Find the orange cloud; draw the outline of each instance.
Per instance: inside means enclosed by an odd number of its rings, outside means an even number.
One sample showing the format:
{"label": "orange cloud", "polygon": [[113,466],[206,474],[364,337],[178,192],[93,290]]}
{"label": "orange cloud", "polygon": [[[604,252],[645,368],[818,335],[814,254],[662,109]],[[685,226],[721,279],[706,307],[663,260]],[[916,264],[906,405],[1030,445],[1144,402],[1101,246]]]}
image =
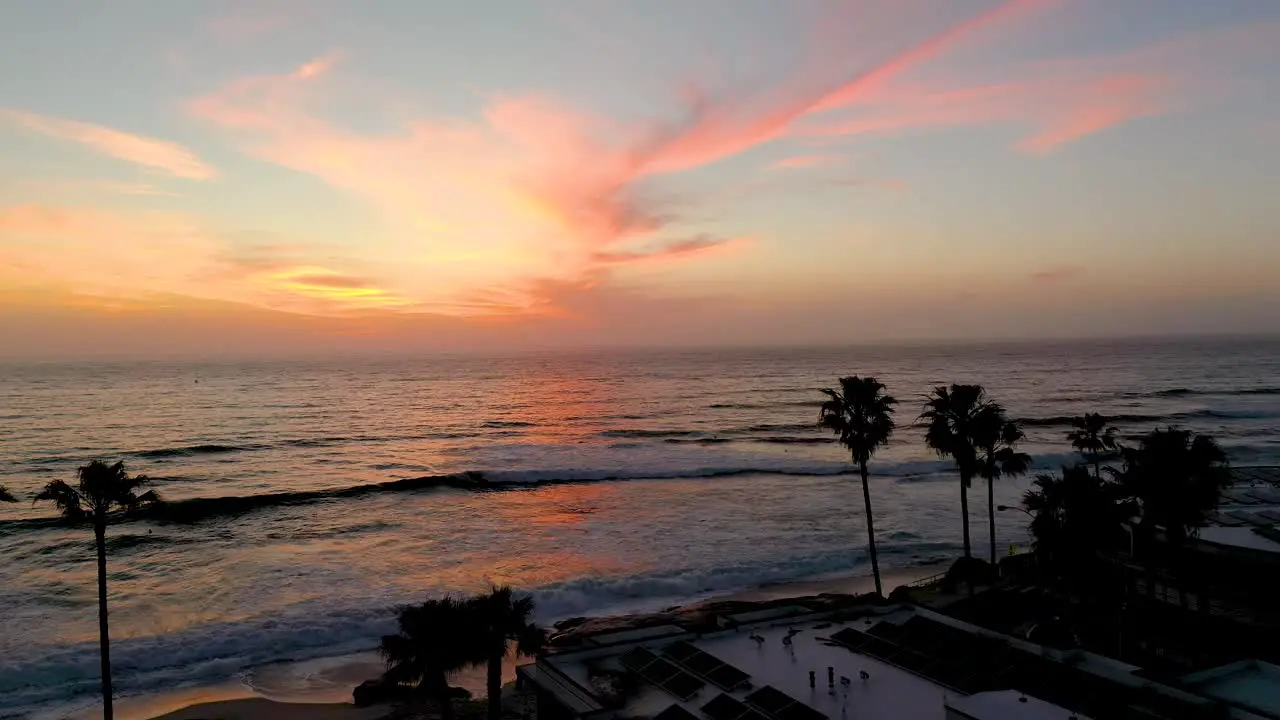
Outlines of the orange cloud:
{"label": "orange cloud", "polygon": [[[460,314],[474,314],[488,307],[540,313],[544,309],[534,278],[549,278],[575,282],[600,268],[648,258],[649,254],[628,249],[633,241],[664,248],[680,244],[661,237],[679,220],[638,187],[644,168],[636,159],[625,126],[578,112],[542,96],[498,97],[488,104],[481,122],[419,120],[382,135],[353,133],[324,119],[313,110],[317,95],[329,80],[327,62],[311,62],[288,74],[242,79],[187,104],[193,115],[232,131],[241,148],[253,156],[318,177],[336,189],[354,195],[381,211],[387,228],[364,252],[402,287],[409,288],[415,307],[450,308]],[[465,299],[477,287],[520,289],[495,305],[478,304]],[[670,258],[694,253],[660,253]]]}
{"label": "orange cloud", "polygon": [[16,290],[71,293],[92,298],[98,305],[147,306],[161,297],[184,297],[229,302],[311,315],[341,315],[372,311],[390,311],[408,307],[411,303],[401,294],[375,280],[317,264],[298,262],[300,254],[287,247],[235,246],[181,213],[120,212],[85,206],[0,205],[0,286]]}
{"label": "orange cloud", "polygon": [[217,176],[216,171],[197,157],[192,151],[176,143],[132,134],[102,126],[45,116],[19,110],[0,110],[0,118],[35,132],[57,138],[79,143],[99,153],[166,173],[176,177],[197,180],[206,180]]}

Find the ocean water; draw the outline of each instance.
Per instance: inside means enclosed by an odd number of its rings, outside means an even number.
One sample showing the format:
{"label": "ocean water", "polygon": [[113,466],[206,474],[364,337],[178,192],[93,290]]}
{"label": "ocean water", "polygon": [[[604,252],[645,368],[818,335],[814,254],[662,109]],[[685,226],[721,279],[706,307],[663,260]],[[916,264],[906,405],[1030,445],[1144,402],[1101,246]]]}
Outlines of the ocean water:
{"label": "ocean water", "polygon": [[[940,382],[981,382],[1027,426],[1027,449],[1046,470],[1071,460],[1064,435],[1069,417],[1091,410],[1110,414],[1125,435],[1172,423],[1213,434],[1238,465],[1280,464],[1280,340],[1203,340],[712,351],[600,351],[510,357],[194,363],[190,362],[35,364],[4,367],[0,379],[0,483],[24,497],[55,477],[72,481],[75,468],[90,458],[124,459],[131,470],[151,476],[174,510],[167,519],[126,523],[110,528],[110,593],[115,681],[121,696],[226,680],[259,663],[341,655],[370,648],[393,625],[393,607],[429,596],[507,582],[536,594],[541,619],[655,608],[770,583],[867,574],[860,492],[841,449],[814,427],[821,388],[843,374],[875,374],[900,401],[900,432],[872,463],[872,491],[885,569],[900,570],[950,557],[960,549],[958,485],[949,465],[924,449],[915,421],[924,393]],[[49,523],[50,509],[24,502],[0,509],[0,718],[91,701],[97,689],[96,598],[91,532]],[[500,485],[485,490],[433,487],[429,481],[386,486],[387,481],[458,476],[469,471]],[[1024,517],[1012,512],[998,517],[998,548],[1025,542]],[[971,518],[976,553],[986,553],[986,518],[980,488]],[[1015,503],[1028,482],[999,483],[996,502]]]}

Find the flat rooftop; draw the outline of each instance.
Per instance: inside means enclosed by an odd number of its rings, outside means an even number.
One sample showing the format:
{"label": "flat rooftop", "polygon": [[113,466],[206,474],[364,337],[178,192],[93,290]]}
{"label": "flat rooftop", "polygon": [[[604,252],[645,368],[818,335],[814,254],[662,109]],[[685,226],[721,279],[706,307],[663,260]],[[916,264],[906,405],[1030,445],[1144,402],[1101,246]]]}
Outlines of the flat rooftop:
{"label": "flat rooftop", "polygon": [[543,657],[537,664],[537,683],[557,696],[570,687],[565,705],[580,715],[627,718],[654,717],[664,720],[831,720],[892,718],[1000,720],[1085,720],[1089,717],[1142,718],[1159,717],[1204,718],[1212,702],[1181,691],[1156,685],[1133,674],[1135,667],[1076,651],[1071,657],[911,606],[870,609],[854,618],[847,612],[808,612],[763,620],[711,633],[670,634],[636,643],[612,643],[607,633],[597,643]]}
{"label": "flat rooftop", "polygon": [[1220,505],[1210,517],[1207,526],[1199,529],[1198,536],[1201,541],[1219,545],[1280,554],[1280,467],[1244,467],[1232,469],[1233,484],[1223,492]]}
{"label": "flat rooftop", "polygon": [[1182,680],[1183,684],[1201,694],[1219,700],[1235,707],[1257,713],[1268,718],[1280,718],[1280,666],[1256,660],[1246,660],[1186,676]]}

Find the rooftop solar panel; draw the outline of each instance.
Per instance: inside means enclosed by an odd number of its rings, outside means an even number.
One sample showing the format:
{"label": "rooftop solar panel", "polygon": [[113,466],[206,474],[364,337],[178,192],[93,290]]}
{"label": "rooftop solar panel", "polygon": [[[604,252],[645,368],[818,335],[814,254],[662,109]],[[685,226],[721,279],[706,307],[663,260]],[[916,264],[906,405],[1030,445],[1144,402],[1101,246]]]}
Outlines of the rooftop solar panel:
{"label": "rooftop solar panel", "polygon": [[748,674],[735,667],[725,664],[713,670],[705,675],[706,679],[716,686],[726,690],[732,690],[737,688],[748,682],[750,678]]}
{"label": "rooftop solar panel", "polygon": [[663,684],[662,688],[675,697],[682,700],[688,700],[695,696],[705,685],[701,680],[685,672],[681,672],[667,681]]}
{"label": "rooftop solar panel", "polygon": [[653,717],[653,720],[698,720],[697,716],[677,704],[673,704]]}
{"label": "rooftop solar panel", "polygon": [[684,666],[697,673],[705,675],[725,664],[711,655],[699,651],[699,654],[687,658],[681,662]]}
{"label": "rooftop solar panel", "polygon": [[638,672],[653,662],[658,659],[657,655],[646,649],[641,647],[636,647],[626,653],[619,658],[619,662],[626,668]]}
{"label": "rooftop solar panel", "polygon": [[864,654],[868,654],[880,658],[888,658],[897,651],[898,647],[896,644],[874,637],[869,637],[857,651]]}
{"label": "rooftop solar panel", "polygon": [[698,655],[703,652],[693,645],[685,641],[680,641],[667,646],[663,650],[663,654],[668,656],[679,662]]}
{"label": "rooftop solar panel", "polygon": [[862,632],[853,628],[846,628],[831,635],[831,640],[856,651],[869,639],[869,636]]}
{"label": "rooftop solar panel", "polygon": [[791,697],[771,686],[766,686],[746,696],[746,702],[755,706],[765,713],[771,715],[781,710],[795,702]]}
{"label": "rooftop solar panel", "polygon": [[646,679],[655,684],[661,685],[676,676],[683,673],[677,666],[664,659],[658,658],[642,670],[641,673]]}
{"label": "rooftop solar panel", "polygon": [[711,720],[737,720],[747,713],[749,708],[737,700],[725,694],[721,693],[701,707],[701,711]]}
{"label": "rooftop solar panel", "polygon": [[827,720],[827,716],[820,712],[802,703],[796,702],[786,708],[778,713],[772,716],[776,720]]}
{"label": "rooftop solar panel", "polygon": [[903,628],[896,624],[888,622],[878,622],[870,628],[867,632],[871,635],[889,640],[893,640],[903,634]]}
{"label": "rooftop solar panel", "polygon": [[733,690],[750,680],[749,675],[689,643],[682,641],[668,646],[663,651],[667,658],[674,660],[678,665],[691,671],[724,690]]}

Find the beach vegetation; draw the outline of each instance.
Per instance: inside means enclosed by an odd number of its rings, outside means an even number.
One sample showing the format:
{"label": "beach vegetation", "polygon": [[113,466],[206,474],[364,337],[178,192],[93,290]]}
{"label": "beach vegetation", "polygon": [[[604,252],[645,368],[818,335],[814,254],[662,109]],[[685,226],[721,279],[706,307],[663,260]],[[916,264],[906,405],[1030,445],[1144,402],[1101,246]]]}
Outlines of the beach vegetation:
{"label": "beach vegetation", "polygon": [[489,653],[478,632],[473,602],[445,596],[402,608],[397,618],[398,633],[381,637],[379,650],[387,665],[384,679],[392,683],[412,686],[419,695],[435,699],[442,720],[454,720],[453,695],[448,682],[449,674],[487,661]]}
{"label": "beach vegetation", "polygon": [[1110,425],[1108,418],[1098,413],[1088,413],[1072,419],[1072,430],[1067,433],[1067,438],[1074,449],[1082,455],[1085,461],[1093,468],[1095,476],[1101,477],[1102,463],[1117,459],[1119,450],[1116,428]]}
{"label": "beach vegetation", "polygon": [[986,480],[987,488],[990,562],[993,568],[997,562],[994,489],[994,481],[1001,477],[1016,476],[1026,474],[1033,460],[1029,455],[1018,451],[1017,447],[1025,438],[1025,434],[1017,421],[1009,419],[1004,408],[998,402],[988,401],[978,414],[975,422],[974,441],[977,451],[978,474]]}
{"label": "beach vegetation", "polygon": [[476,596],[469,601],[472,616],[479,625],[479,634],[485,651],[488,719],[500,720],[502,713],[501,691],[503,662],[510,651],[519,656],[534,656],[543,649],[546,639],[544,631],[533,622],[535,603],[531,595],[516,596],[509,586],[492,587],[488,594]]}
{"label": "beach vegetation", "polygon": [[925,426],[925,444],[941,457],[951,458],[959,472],[964,558],[967,563],[972,557],[972,551],[968,511],[968,491],[980,467],[978,457],[978,436],[983,415],[989,402],[983,387],[979,385],[953,384],[949,386],[938,386],[926,398],[924,410],[918,421]]}
{"label": "beach vegetation", "polygon": [[877,595],[884,595],[875,538],[874,521],[868,477],[868,463],[878,449],[888,444],[895,427],[893,413],[897,400],[885,393],[885,386],[874,378],[852,376],[839,378],[839,388],[821,390],[828,397],[821,406],[818,424],[834,433],[842,445],[849,450],[860,475],[868,538],[868,550]]}

